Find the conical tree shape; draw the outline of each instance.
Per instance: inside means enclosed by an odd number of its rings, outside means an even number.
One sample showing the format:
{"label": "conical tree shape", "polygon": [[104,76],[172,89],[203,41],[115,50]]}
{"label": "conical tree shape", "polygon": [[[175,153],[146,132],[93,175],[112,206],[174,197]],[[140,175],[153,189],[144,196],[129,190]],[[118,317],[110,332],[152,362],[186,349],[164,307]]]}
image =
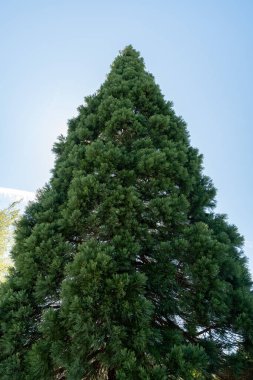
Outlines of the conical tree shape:
{"label": "conical tree shape", "polygon": [[54,379],[99,379],[120,380],[211,379],[213,374],[225,376],[224,369],[240,375],[250,364],[253,335],[252,317],[253,307],[250,278],[241,249],[243,240],[234,226],[228,225],[224,216],[213,214],[215,191],[209,178],[202,174],[202,158],[190,144],[184,121],[175,115],[171,103],[165,101],[152,75],[145,71],[143,60],[130,45],[117,57],[105,82],[94,96],[87,97],[76,118],[70,121],[67,138],[61,137],[54,147],[57,157],[50,182],[38,195],[37,200],[28,207],[17,228],[15,245],[12,252],[15,267],[6,283],[1,286],[0,307],[1,338],[0,343],[0,378],[5,380]]}

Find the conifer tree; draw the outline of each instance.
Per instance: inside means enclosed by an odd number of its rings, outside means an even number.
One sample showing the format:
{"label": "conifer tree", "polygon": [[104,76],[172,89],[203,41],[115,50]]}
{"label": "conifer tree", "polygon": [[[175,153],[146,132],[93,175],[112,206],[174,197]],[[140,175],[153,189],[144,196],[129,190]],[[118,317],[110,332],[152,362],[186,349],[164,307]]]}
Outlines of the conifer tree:
{"label": "conifer tree", "polygon": [[67,138],[61,136],[54,146],[56,160],[49,183],[38,193],[37,200],[29,205],[17,228],[15,245],[12,251],[15,267],[0,290],[0,378],[4,380],[63,379],[74,380],[89,379],[120,380],[211,379],[214,374],[221,379],[230,371],[239,377],[251,365],[253,333],[253,299],[251,291],[251,281],[242,249],[243,240],[235,226],[229,225],[224,215],[215,214],[215,190],[210,179],[202,173],[202,156],[190,144],[185,122],[175,114],[171,103],[165,100],[152,75],[145,70],[143,58],[129,45],[117,57],[105,82],[94,96],[86,97],[77,117],[69,121]]}

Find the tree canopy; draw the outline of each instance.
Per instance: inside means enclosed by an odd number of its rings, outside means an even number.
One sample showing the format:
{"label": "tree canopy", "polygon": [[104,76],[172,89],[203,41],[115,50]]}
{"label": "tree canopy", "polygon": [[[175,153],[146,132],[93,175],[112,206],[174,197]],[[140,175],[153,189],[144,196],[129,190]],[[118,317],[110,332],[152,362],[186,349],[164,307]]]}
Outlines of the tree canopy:
{"label": "tree canopy", "polygon": [[50,181],[38,193],[36,201],[30,204],[18,224],[12,255],[15,267],[0,290],[0,377],[5,380],[54,379],[162,380],[169,379],[180,380],[223,378],[230,372],[239,377],[251,366],[253,333],[253,301],[250,278],[242,248],[243,240],[235,227],[227,222],[226,216],[215,213],[215,189],[210,178],[203,174],[202,157],[197,150],[191,146],[185,122],[175,114],[171,102],[166,101],[152,75],[145,70],[144,62],[137,51],[128,45],[116,58],[106,79],[95,95],[86,97],[77,117],[69,121],[67,137],[60,136],[53,149],[57,157]]}

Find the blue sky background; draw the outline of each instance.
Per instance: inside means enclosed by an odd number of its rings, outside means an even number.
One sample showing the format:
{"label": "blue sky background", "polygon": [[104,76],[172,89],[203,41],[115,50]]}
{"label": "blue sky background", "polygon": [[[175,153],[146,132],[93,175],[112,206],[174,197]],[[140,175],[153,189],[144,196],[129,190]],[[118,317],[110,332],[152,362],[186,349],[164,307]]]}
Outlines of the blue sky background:
{"label": "blue sky background", "polygon": [[[246,240],[245,251],[250,260],[250,267],[253,274],[253,202],[252,198],[253,178],[252,172],[253,110],[252,102],[253,84],[253,2],[244,0],[202,1],[139,0],[117,1],[54,0],[32,1],[8,0],[0,3],[0,103],[1,107],[0,128],[0,148],[1,168],[0,187],[18,189],[34,192],[48,181],[53,164],[52,145],[60,133],[66,134],[66,121],[76,114],[76,109],[83,101],[83,97],[96,91],[104,80],[111,63],[120,50],[130,43],[140,51],[145,60],[147,69],[153,73],[166,99],[173,101],[176,113],[184,118],[188,125],[192,144],[204,154],[205,173],[211,177],[218,191],[217,200],[217,212],[228,213],[230,223],[236,224]],[[6,200],[3,190],[0,194],[0,203]]]}

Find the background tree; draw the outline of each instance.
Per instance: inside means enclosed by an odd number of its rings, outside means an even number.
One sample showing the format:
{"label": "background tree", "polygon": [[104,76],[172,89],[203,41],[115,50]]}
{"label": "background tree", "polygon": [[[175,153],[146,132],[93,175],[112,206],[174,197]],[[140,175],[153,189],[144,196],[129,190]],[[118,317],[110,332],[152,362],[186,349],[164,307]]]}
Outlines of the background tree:
{"label": "background tree", "polygon": [[202,173],[202,157],[190,144],[185,122],[176,116],[171,103],[165,101],[152,75],[145,71],[143,60],[130,45],[117,57],[105,82],[94,96],[85,98],[85,104],[79,108],[79,115],[70,121],[67,138],[60,137],[54,148],[57,157],[49,184],[38,193],[37,200],[28,207],[16,230],[16,243],[12,251],[15,268],[1,289],[0,319],[1,327],[0,374],[2,379],[115,379],[119,380],[178,379],[211,379],[214,373],[220,379],[228,369],[242,374],[250,362],[253,336],[252,323],[253,301],[251,290],[251,281],[242,250],[243,240],[235,227],[228,224],[225,216],[214,214],[215,192],[211,180]]}
{"label": "background tree", "polygon": [[11,228],[18,215],[18,211],[16,207],[16,203],[12,203],[8,208],[1,210],[0,211],[0,281],[3,281],[7,273],[7,269],[11,266],[11,261],[7,251],[10,246],[11,241],[12,237],[12,232]]}

